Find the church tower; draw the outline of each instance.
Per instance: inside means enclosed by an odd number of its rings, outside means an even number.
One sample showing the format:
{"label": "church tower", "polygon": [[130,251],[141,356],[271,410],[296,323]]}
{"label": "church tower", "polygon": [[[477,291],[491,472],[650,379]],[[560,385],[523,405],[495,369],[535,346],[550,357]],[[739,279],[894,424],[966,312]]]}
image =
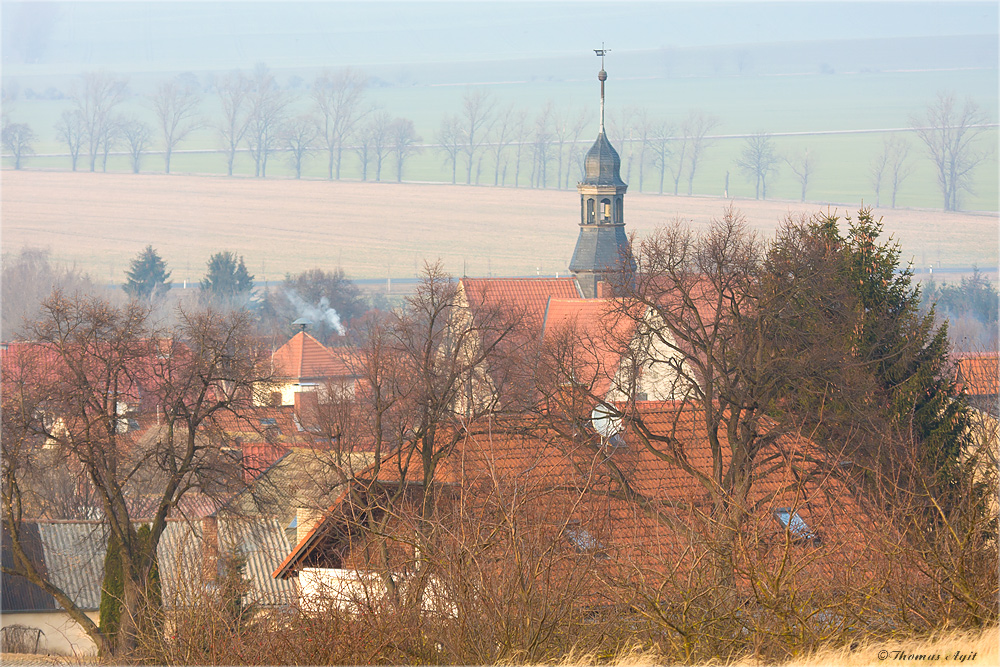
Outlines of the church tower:
{"label": "church tower", "polygon": [[607,74],[603,66],[606,49],[594,50],[602,59],[602,68],[598,75],[601,86],[600,129],[597,139],[585,157],[585,177],[578,185],[581,201],[580,232],[569,268],[574,273],[585,297],[590,298],[610,294],[612,287],[621,280],[621,273],[634,270],[635,264],[624,228],[623,201],[627,186],[620,176],[621,158],[605,136],[605,84]]}

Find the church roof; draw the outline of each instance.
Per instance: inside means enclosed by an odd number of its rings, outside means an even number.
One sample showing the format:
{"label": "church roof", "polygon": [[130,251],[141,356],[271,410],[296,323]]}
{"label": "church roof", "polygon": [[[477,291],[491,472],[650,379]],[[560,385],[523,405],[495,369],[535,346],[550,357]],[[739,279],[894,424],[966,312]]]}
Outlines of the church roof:
{"label": "church roof", "polygon": [[304,332],[300,332],[273,353],[272,360],[276,373],[281,377],[318,379],[351,376],[351,371],[342,356],[324,346],[312,336]]}
{"label": "church roof", "polygon": [[584,162],[585,170],[585,177],[580,185],[603,185],[619,187],[625,187],[626,183],[622,179],[620,175],[620,167],[621,163],[620,156],[608,140],[602,130],[598,136],[595,142],[586,155]]}
{"label": "church roof", "polygon": [[501,305],[516,308],[523,311],[526,319],[535,324],[541,325],[550,298],[567,299],[581,299],[582,297],[574,277],[552,278],[462,278],[461,283],[470,308],[475,309],[477,305],[496,306]]}

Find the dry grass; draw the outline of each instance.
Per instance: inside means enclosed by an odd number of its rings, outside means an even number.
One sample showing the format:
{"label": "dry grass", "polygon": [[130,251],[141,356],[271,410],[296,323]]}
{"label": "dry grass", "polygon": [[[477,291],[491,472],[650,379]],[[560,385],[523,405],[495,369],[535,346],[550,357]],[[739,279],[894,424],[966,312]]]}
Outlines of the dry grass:
{"label": "dry grass", "polygon": [[828,648],[806,657],[788,663],[788,667],[800,666],[841,665],[851,667],[917,663],[937,665],[955,665],[994,666],[1000,664],[1000,630],[995,626],[986,630],[952,631],[939,633],[926,639],[904,640],[864,644],[852,650],[848,647]]}
{"label": "dry grass", "polygon": [[48,666],[55,665],[60,666],[83,665],[95,665],[99,663],[96,657],[85,657],[61,656],[38,654],[8,653],[2,653],[0,656],[0,664],[7,666]]}
{"label": "dry grass", "polygon": [[[340,265],[355,278],[410,278],[425,259],[442,259],[448,272],[460,275],[524,275],[565,273],[576,240],[579,202],[576,192],[463,186],[280,180],[156,174],[102,174],[4,170],[2,194],[2,241],[5,252],[27,245],[49,247],[56,259],[75,264],[101,282],[120,282],[130,259],[147,244],[153,244],[169,263],[175,280],[199,280],[210,254],[224,248],[245,254],[248,266],[258,279],[279,279],[287,272]],[[884,211],[886,229],[902,242],[905,258],[954,266],[996,267],[998,258],[996,217],[911,210]],[[640,235],[663,223],[679,217],[699,226],[720,215],[726,202],[718,198],[629,194],[626,203],[627,229]],[[739,200],[734,203],[757,229],[770,234],[783,216],[826,209],[825,205]]]}
{"label": "dry grass", "polygon": [[[883,666],[898,664],[962,665],[980,667],[993,667],[1000,664],[1000,629],[994,626],[984,630],[952,631],[939,633],[925,639],[919,639],[866,643],[853,647],[829,647],[812,654],[783,663],[780,667],[805,667],[838,666],[848,667]],[[663,657],[655,651],[635,647],[622,651],[610,662],[597,660],[594,655],[583,652],[569,652],[557,665],[588,665],[600,662],[618,667],[635,667],[641,665],[667,664]],[[730,663],[733,667],[756,666],[769,664],[752,658],[744,658]],[[727,664],[721,661],[708,664]]]}

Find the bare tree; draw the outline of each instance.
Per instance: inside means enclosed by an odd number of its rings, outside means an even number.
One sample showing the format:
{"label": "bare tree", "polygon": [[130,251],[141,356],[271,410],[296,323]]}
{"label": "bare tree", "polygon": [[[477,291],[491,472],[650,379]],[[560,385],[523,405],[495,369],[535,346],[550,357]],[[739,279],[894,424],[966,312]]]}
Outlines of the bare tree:
{"label": "bare tree", "polygon": [[32,247],[24,247],[16,252],[4,252],[2,259],[2,274],[0,278],[0,314],[0,327],[5,342],[27,335],[27,327],[40,316],[40,304],[56,289],[69,293],[89,294],[95,289],[90,277],[76,269],[54,263],[49,250]]}
{"label": "bare tree", "polygon": [[690,197],[693,193],[693,183],[697,169],[704,152],[711,144],[708,134],[720,123],[719,119],[700,110],[696,110],[691,112],[681,126],[681,130],[689,147],[688,193]]}
{"label": "bare tree", "polygon": [[631,170],[633,166],[634,150],[634,123],[638,108],[629,106],[622,109],[620,113],[608,115],[607,130],[611,142],[616,148],[620,156],[623,176],[626,182],[631,181]]}
{"label": "bare tree", "polygon": [[748,137],[741,155],[737,160],[737,165],[744,173],[748,179],[755,182],[755,199],[766,199],[766,183],[769,175],[776,173],[780,158],[776,152],[770,135],[764,132],[759,132]]}
{"label": "bare tree", "polygon": [[473,165],[477,163],[492,122],[495,102],[488,92],[481,89],[470,89],[464,94],[462,102],[461,129],[463,144],[462,150],[466,159],[466,184],[472,184]]}
{"label": "bare tree", "polygon": [[300,115],[285,124],[283,132],[283,145],[288,154],[289,161],[293,167],[297,179],[301,178],[303,160],[310,149],[312,142],[317,138],[316,119],[311,115]]}
{"label": "bare tree", "polygon": [[[4,364],[3,518],[14,556],[13,568],[4,563],[4,574],[23,576],[53,595],[105,654],[123,655],[136,648],[149,632],[157,633],[150,575],[168,516],[185,494],[208,479],[225,480],[221,488],[230,489],[241,479],[237,466],[220,451],[216,418],[251,409],[253,387],[270,382],[270,354],[252,338],[251,314],[240,309],[224,316],[213,312],[182,313],[177,331],[165,332],[152,328],[148,309],[135,301],[119,308],[99,299],[68,298],[57,292],[43,304],[43,315],[31,329],[33,343],[23,347],[16,364]],[[121,550],[122,614],[115,641],[73,603],[71,597],[28,558],[20,535],[24,516],[19,478],[26,457],[43,442],[67,454],[94,488],[104,526]],[[140,396],[155,406],[160,421],[155,438],[134,442],[122,417],[136,408]],[[153,506],[147,537],[139,533],[134,515],[137,496],[143,496]],[[29,372],[45,360],[46,373]],[[8,401],[7,387],[18,400]]]}
{"label": "bare tree", "polygon": [[104,124],[100,138],[99,145],[99,151],[101,156],[102,168],[102,172],[106,173],[108,160],[111,151],[120,143],[123,138],[122,131],[122,117],[117,115]]}
{"label": "bare tree", "polygon": [[532,140],[532,165],[531,186],[543,188],[547,186],[548,175],[547,171],[549,163],[552,159],[552,137],[553,105],[551,99],[543,108],[535,118],[534,129]]}
{"label": "bare tree", "polygon": [[392,150],[393,134],[392,129],[393,119],[387,111],[381,110],[374,113],[368,124],[368,135],[370,139],[371,152],[375,168],[375,181],[381,181],[381,175],[384,162]]}
{"label": "bare tree", "polygon": [[891,190],[891,207],[895,209],[898,191],[904,181],[912,171],[912,163],[908,160],[910,143],[901,138],[889,138],[888,153],[888,174],[890,178]]}
{"label": "bare tree", "polygon": [[416,133],[413,123],[409,118],[396,118],[391,124],[389,129],[391,150],[395,158],[396,164],[396,175],[397,181],[402,183],[405,163],[407,159],[421,150],[417,143],[422,140]]}
{"label": "bare tree", "polygon": [[576,142],[583,130],[587,119],[586,113],[582,111],[574,115],[568,110],[564,113],[555,113],[553,119],[553,134],[557,157],[557,187],[569,187],[570,170],[569,166],[572,162],[572,156]]}
{"label": "bare tree", "polygon": [[255,177],[266,177],[266,169],[269,156],[279,144],[281,126],[289,100],[279,87],[276,80],[267,66],[261,63],[256,66],[250,85],[248,101],[248,123],[246,135],[247,146],[255,162]]}
{"label": "bare tree", "polygon": [[312,97],[318,116],[319,137],[328,154],[328,176],[331,180],[340,178],[343,151],[346,139],[353,133],[357,123],[366,113],[362,106],[363,95],[368,84],[368,77],[359,71],[348,68],[336,71],[325,71],[313,82]]}
{"label": "bare tree", "polygon": [[362,181],[368,181],[368,172],[372,157],[372,145],[373,141],[370,123],[356,128],[352,136],[352,148],[359,160]]}
{"label": "bare tree", "polygon": [[[567,160],[569,164],[576,167],[575,171],[577,179],[582,180],[584,175],[584,167],[583,163],[587,149],[586,145],[581,145],[580,139],[588,123],[588,118],[585,111],[581,111],[572,126],[569,143]],[[565,186],[568,190],[573,186],[571,181],[574,171],[567,166]]]}
{"label": "bare tree", "polygon": [[191,83],[178,78],[159,85],[156,91],[149,97],[158,121],[164,147],[165,173],[170,173],[171,156],[178,143],[182,141],[193,131],[201,127],[204,123],[199,116],[199,109],[201,102],[201,96],[198,91]]}
{"label": "bare tree", "polygon": [[113,131],[111,127],[115,121],[114,109],[125,100],[128,92],[127,81],[105,71],[82,74],[82,90],[77,90],[73,96],[75,108],[82,122],[82,135],[86,144],[90,171],[95,171],[97,159],[103,146],[107,146]]}
{"label": "bare tree", "polygon": [[79,111],[74,109],[63,112],[56,126],[57,137],[66,144],[71,160],[71,166],[73,171],[77,171],[77,165],[82,145],[84,133],[84,128],[82,116]]}
{"label": "bare tree", "polygon": [[120,126],[121,135],[127,147],[133,173],[139,174],[140,170],[142,157],[150,145],[152,134],[151,128],[145,123],[134,116],[122,119]]}
{"label": "bare tree", "polygon": [[[769,245],[748,227],[745,218],[731,207],[705,231],[699,234],[677,223],[646,237],[636,248],[637,270],[620,284],[621,299],[615,301],[615,317],[630,326],[607,325],[631,333],[617,338],[608,333],[616,349],[622,352],[621,368],[627,369],[615,382],[623,396],[635,396],[637,379],[645,372],[661,372],[664,384],[681,410],[690,410],[705,427],[713,461],[699,468],[676,436],[683,428],[675,421],[676,433],[657,431],[633,403],[626,407],[597,395],[590,395],[635,430],[647,452],[680,468],[696,482],[709,499],[705,509],[691,509],[702,523],[696,539],[707,539],[706,562],[724,590],[735,587],[734,548],[755,502],[748,493],[761,466],[775,464],[773,447],[802,447],[783,438],[797,431],[795,421],[770,410],[789,388],[809,380],[823,386],[841,369],[843,342],[837,337],[850,326],[839,326],[853,315],[848,309],[822,310],[824,321],[815,339],[802,334],[797,316],[831,295],[821,292],[833,279],[835,268],[820,264],[815,267],[793,255],[794,268],[769,256]],[[655,502],[647,503],[639,490],[629,491],[638,503],[657,513]],[[805,452],[785,451],[777,456],[789,462]]]}
{"label": "bare tree", "polygon": [[[682,177],[690,148],[689,139],[682,130],[679,137],[672,137],[672,143],[669,150],[666,154],[669,158],[668,166],[674,185],[674,195],[679,195],[679,182]],[[670,127],[671,131],[675,128]]]}
{"label": "bare tree", "polygon": [[652,161],[653,154],[651,150],[652,136],[656,130],[656,124],[645,109],[639,109],[636,114],[633,121],[633,136],[639,145],[638,154],[638,192],[643,192],[644,188],[645,166]]}
{"label": "bare tree", "polygon": [[494,169],[494,186],[506,184],[506,174],[508,159],[508,149],[515,139],[516,113],[512,104],[500,111],[492,128],[489,144],[489,149],[493,157]]}
{"label": "bare tree", "polygon": [[514,188],[519,187],[519,180],[524,149],[528,142],[527,115],[527,111],[521,110],[516,113],[514,119],[513,134],[515,147],[514,164],[515,171],[514,176]]}
{"label": "bare tree", "polygon": [[785,161],[796,177],[799,182],[801,190],[800,195],[800,201],[805,202],[807,189],[810,177],[814,169],[813,159],[807,147],[803,152],[795,155],[785,157]]}
{"label": "bare tree", "polygon": [[875,192],[875,208],[881,207],[880,199],[883,180],[888,170],[889,158],[888,139],[883,140],[883,150],[873,157],[869,166],[870,181]]}
{"label": "bare tree", "polygon": [[461,119],[456,116],[446,116],[442,121],[441,125],[436,135],[437,149],[443,154],[445,164],[451,164],[452,185],[456,183],[457,175],[457,161],[463,145],[463,141],[461,125]]}
{"label": "bare tree", "polygon": [[246,134],[249,124],[249,112],[251,84],[248,78],[239,71],[233,71],[216,80],[215,87],[222,109],[222,119],[216,124],[216,129],[227,155],[227,174],[232,177],[236,154]]}
{"label": "bare tree", "polygon": [[[663,194],[666,172],[671,169],[671,160],[673,153],[671,145],[671,136],[673,132],[673,128],[669,123],[661,122],[649,130],[648,139],[652,156],[652,163],[659,171],[659,194]],[[675,195],[677,186],[675,181]]]}
{"label": "bare tree", "polygon": [[32,143],[38,139],[29,124],[23,123],[11,123],[4,126],[2,130],[2,142],[5,149],[11,153],[14,159],[14,169],[18,171],[21,167],[23,157],[34,153]]}
{"label": "bare tree", "polygon": [[970,97],[960,109],[953,94],[939,93],[935,102],[928,106],[923,116],[911,118],[911,125],[926,147],[929,158],[936,168],[938,181],[943,195],[945,210],[958,210],[960,192],[972,192],[972,172],[994,151],[991,146],[983,146],[978,137],[988,130],[989,118]]}

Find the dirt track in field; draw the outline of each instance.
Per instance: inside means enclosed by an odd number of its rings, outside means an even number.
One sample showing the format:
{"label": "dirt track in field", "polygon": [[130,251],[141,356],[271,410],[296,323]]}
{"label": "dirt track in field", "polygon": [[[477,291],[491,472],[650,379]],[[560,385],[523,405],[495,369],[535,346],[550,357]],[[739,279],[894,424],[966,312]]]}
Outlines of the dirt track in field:
{"label": "dirt track in field", "polygon": [[[31,245],[50,248],[54,258],[83,268],[99,281],[120,282],[130,259],[148,243],[158,249],[178,280],[200,280],[210,254],[225,249],[241,253],[255,278],[272,280],[312,267],[341,267],[353,278],[411,278],[424,260],[442,259],[446,269],[456,275],[524,275],[565,273],[577,236],[579,201],[576,192],[440,185],[277,180],[178,175],[102,174],[4,170],[2,174],[2,245],[5,253]],[[876,211],[884,217],[885,229],[902,243],[904,257],[922,265],[997,267],[998,259],[998,216],[889,209]],[[627,229],[640,235],[679,217],[701,227],[721,213],[728,202],[717,198],[661,196],[629,193],[625,208]],[[826,204],[739,200],[734,203],[761,232],[771,233],[783,217],[827,209]],[[853,209],[830,206],[843,214]]]}

